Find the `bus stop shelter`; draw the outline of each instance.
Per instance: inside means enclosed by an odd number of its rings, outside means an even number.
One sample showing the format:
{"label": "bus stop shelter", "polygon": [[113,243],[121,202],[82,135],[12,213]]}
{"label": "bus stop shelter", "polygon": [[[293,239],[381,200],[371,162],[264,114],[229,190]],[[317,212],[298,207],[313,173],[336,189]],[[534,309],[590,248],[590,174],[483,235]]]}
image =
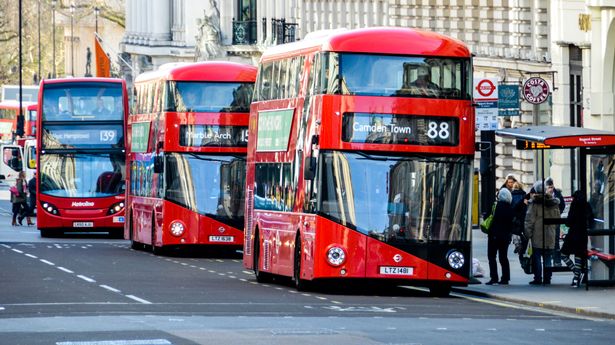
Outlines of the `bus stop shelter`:
{"label": "bus stop shelter", "polygon": [[[570,181],[571,191],[580,190],[585,193],[594,213],[595,218],[594,227],[588,231],[591,249],[588,250],[589,268],[588,284],[595,285],[615,285],[615,132],[611,132],[578,127],[542,126],[528,126],[524,127],[497,130],[495,135],[514,139],[516,148],[520,150],[540,150],[541,162],[537,175],[544,184],[545,174],[545,150],[554,150],[558,149],[571,150],[576,157],[570,167],[574,179]],[[544,224],[561,224],[564,220],[551,220],[545,219]]]}

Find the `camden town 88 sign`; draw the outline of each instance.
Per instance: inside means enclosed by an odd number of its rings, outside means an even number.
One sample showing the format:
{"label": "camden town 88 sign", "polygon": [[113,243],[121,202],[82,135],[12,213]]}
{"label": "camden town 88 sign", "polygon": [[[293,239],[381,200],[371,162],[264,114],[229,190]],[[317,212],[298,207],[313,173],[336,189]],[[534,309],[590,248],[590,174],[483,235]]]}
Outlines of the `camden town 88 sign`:
{"label": "camden town 88 sign", "polygon": [[547,100],[550,91],[548,83],[544,79],[537,77],[530,77],[523,85],[523,94],[526,101],[533,104],[539,104],[543,103]]}

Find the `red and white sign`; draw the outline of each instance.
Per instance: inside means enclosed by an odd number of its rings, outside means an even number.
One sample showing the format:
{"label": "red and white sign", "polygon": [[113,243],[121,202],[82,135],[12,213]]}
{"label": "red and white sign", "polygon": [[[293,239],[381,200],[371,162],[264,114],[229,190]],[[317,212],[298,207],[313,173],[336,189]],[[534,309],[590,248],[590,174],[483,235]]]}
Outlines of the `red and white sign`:
{"label": "red and white sign", "polygon": [[474,101],[480,102],[481,101],[498,101],[498,84],[499,82],[497,78],[474,78],[474,88],[473,93]]}
{"label": "red and white sign", "polygon": [[533,104],[539,104],[544,103],[547,99],[549,95],[550,91],[548,83],[544,79],[537,77],[532,77],[525,81],[523,88],[523,94],[526,101]]}

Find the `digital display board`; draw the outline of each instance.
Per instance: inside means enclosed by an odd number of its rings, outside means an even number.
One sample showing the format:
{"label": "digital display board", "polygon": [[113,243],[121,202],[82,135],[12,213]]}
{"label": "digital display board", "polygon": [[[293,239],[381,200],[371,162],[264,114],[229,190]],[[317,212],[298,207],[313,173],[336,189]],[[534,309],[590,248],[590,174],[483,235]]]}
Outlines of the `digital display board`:
{"label": "digital display board", "polygon": [[346,142],[357,143],[384,144],[420,145],[439,146],[454,146],[459,144],[459,119],[454,117],[434,116],[423,116],[388,114],[358,113],[345,113],[343,117],[342,140]]}
{"label": "digital display board", "polygon": [[248,126],[230,126],[208,125],[180,125],[179,141],[181,146],[194,147],[247,147],[248,139]]}
{"label": "digital display board", "polygon": [[45,125],[42,144],[44,149],[90,148],[112,148],[123,147],[123,126],[120,124],[114,125],[103,124],[99,125]]}

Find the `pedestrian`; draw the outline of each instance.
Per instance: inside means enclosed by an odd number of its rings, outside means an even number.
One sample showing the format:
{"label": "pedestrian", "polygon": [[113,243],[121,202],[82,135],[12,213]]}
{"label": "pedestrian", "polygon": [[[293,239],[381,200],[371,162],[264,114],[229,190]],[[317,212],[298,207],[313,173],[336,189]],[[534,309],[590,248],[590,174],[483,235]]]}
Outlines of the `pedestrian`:
{"label": "pedestrian", "polygon": [[[510,279],[510,268],[507,256],[508,251],[508,247],[511,241],[512,231],[513,210],[511,205],[512,199],[512,195],[508,189],[502,188],[499,192],[491,227],[488,233],[488,256],[490,275],[490,280],[485,284],[490,285],[498,284],[507,285]],[[496,256],[498,257],[502,270],[501,278],[498,282],[498,271],[497,267]]]}
{"label": "pedestrian", "polygon": [[[565,201],[563,197],[562,193],[560,189],[555,188],[553,179],[551,177],[547,177],[545,181],[546,192],[550,194],[559,200],[559,206],[560,217],[563,212],[565,208]],[[560,241],[560,225],[558,224],[555,228],[555,245],[553,255],[554,266],[561,266]]]}
{"label": "pedestrian", "polygon": [[27,184],[24,171],[20,171],[18,175],[15,185],[14,191],[11,192],[12,214],[12,226],[18,226],[23,225],[22,222],[26,216],[28,220],[28,224],[32,223],[28,215],[27,196],[28,193]]}
{"label": "pedestrian", "polygon": [[[36,207],[36,179],[37,173],[35,170],[33,177],[28,181],[29,203],[29,214],[32,218],[34,215],[34,211]],[[31,224],[29,223],[28,225],[33,225],[33,223]]]}
{"label": "pedestrian", "polygon": [[[588,238],[588,229],[593,226],[594,216],[591,208],[582,191],[578,190],[573,193],[573,198],[567,218],[566,225],[570,228],[565,238],[561,249],[562,259],[567,266],[573,271],[573,278],[571,286],[578,287],[583,279],[581,267],[586,263]],[[570,259],[570,255],[574,255],[574,262]]]}
{"label": "pedestrian", "polygon": [[552,253],[555,246],[555,224],[544,225],[544,218],[551,219],[560,217],[559,206],[559,199],[554,198],[552,194],[544,193],[543,185],[543,181],[539,181],[534,184],[533,188],[536,193],[532,196],[528,207],[524,225],[524,232],[527,238],[531,241],[532,251],[532,262],[534,277],[530,284],[534,285],[545,284],[550,284],[551,280],[551,275],[550,271],[544,273],[544,281],[542,275],[542,265],[544,261],[545,267],[552,267]]}
{"label": "pedestrian", "polygon": [[499,189],[506,188],[510,191],[512,191],[515,182],[518,182],[516,178],[512,174],[508,174],[506,177],[505,181]]}
{"label": "pedestrian", "polygon": [[513,252],[518,254],[521,262],[521,260],[527,247],[528,241],[524,234],[524,224],[530,195],[525,193],[523,186],[520,182],[515,182],[513,185],[512,196],[513,220],[512,229],[513,243],[515,248]]}

